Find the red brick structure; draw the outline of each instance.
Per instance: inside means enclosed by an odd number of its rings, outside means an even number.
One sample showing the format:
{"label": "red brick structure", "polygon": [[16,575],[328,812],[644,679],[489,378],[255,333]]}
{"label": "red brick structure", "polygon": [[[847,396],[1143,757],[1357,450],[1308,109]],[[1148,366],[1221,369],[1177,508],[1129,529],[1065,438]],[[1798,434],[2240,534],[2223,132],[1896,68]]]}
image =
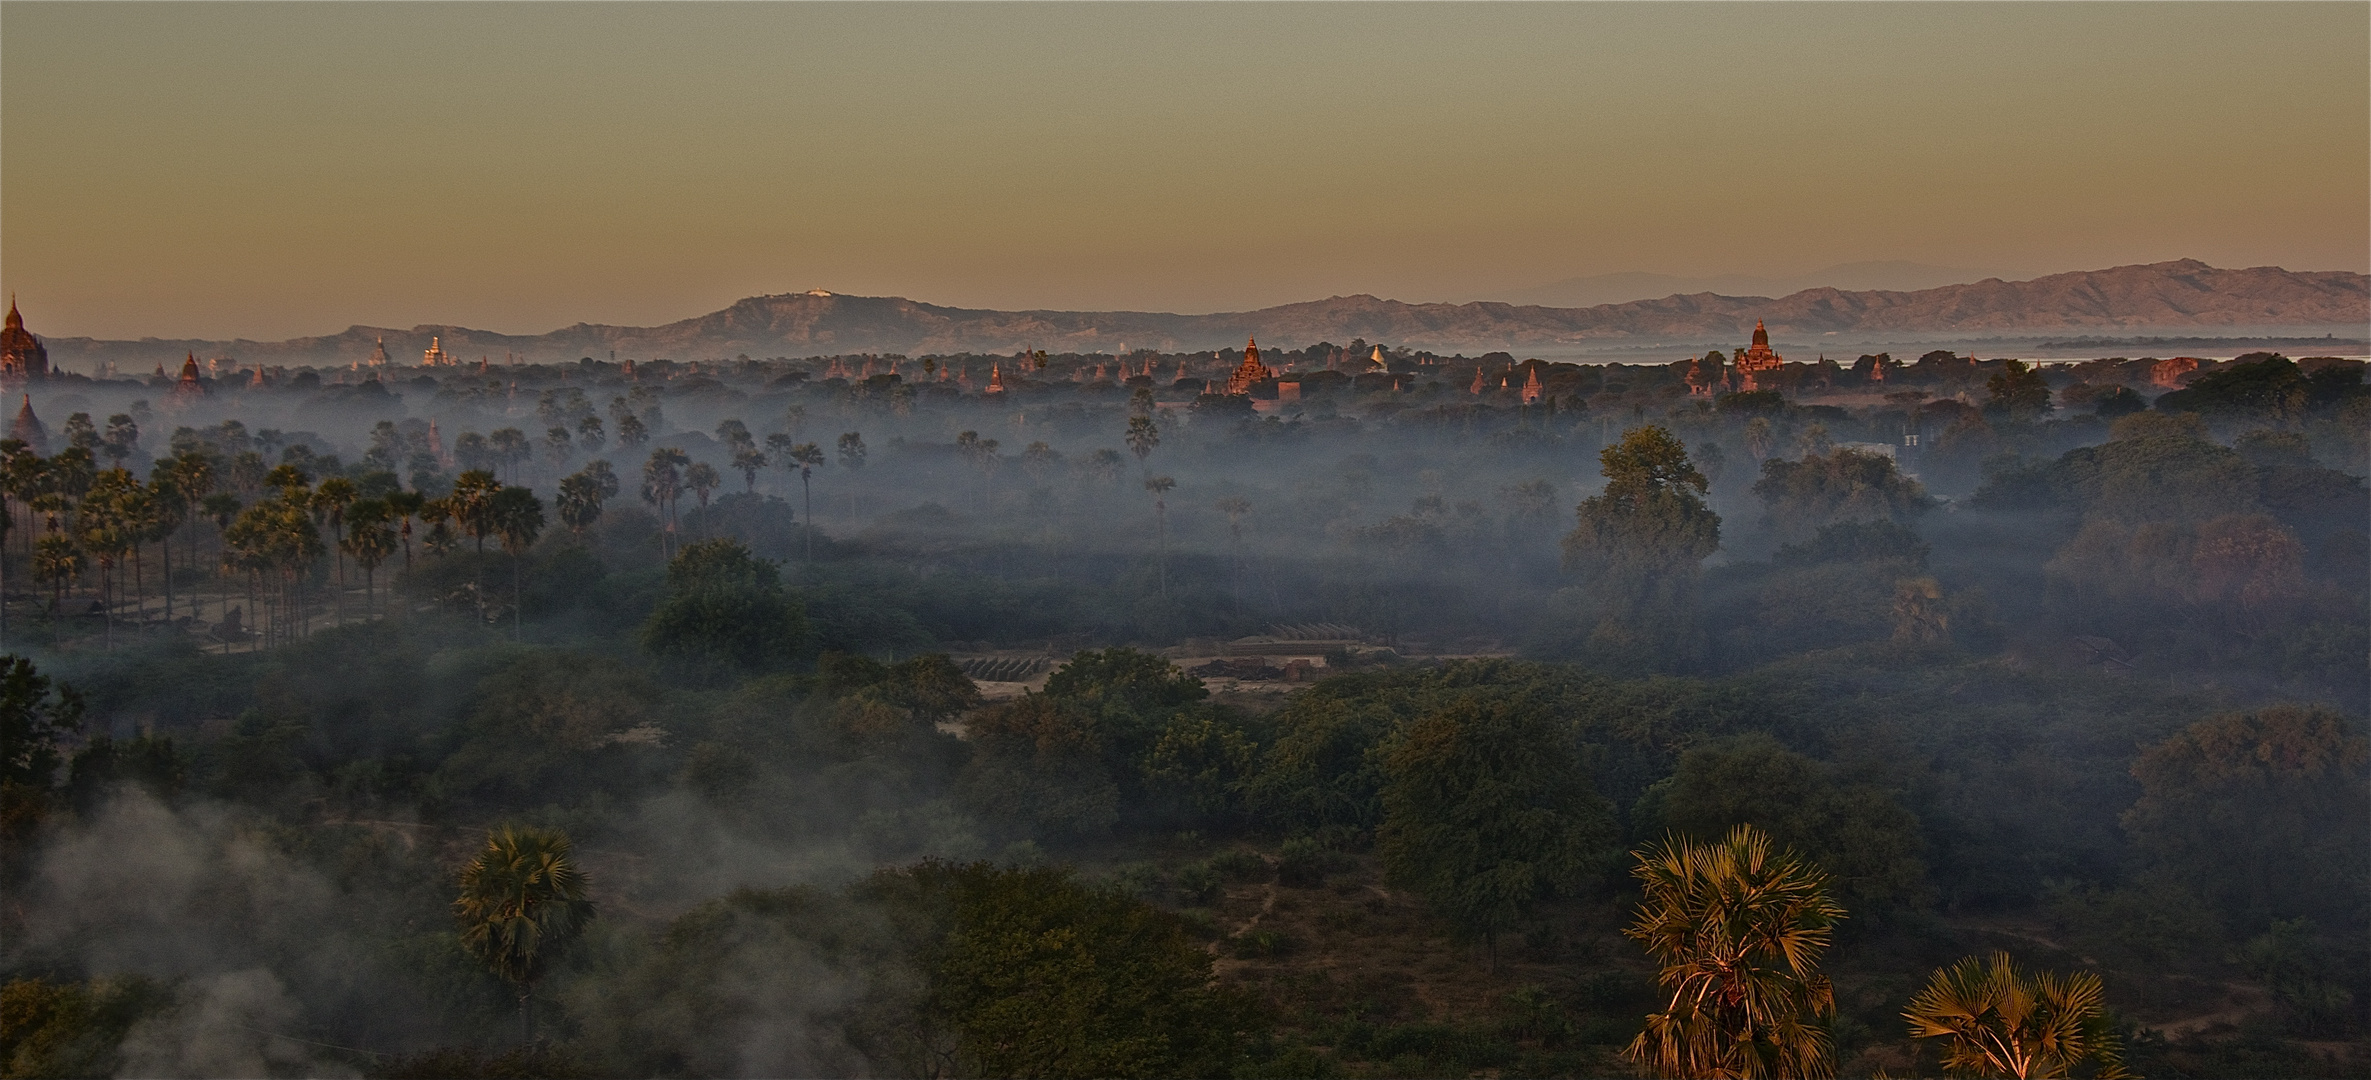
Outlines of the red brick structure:
{"label": "red brick structure", "polygon": [[1768,334],[1761,320],[1757,319],[1750,346],[1736,357],[1735,368],[1742,381],[1741,390],[1749,392],[1764,389],[1760,377],[1775,374],[1784,365],[1784,358],[1770,347]]}
{"label": "red brick structure", "polygon": [[10,307],[0,328],[0,379],[38,379],[50,373],[45,345],[34,335],[27,331],[12,295]]}
{"label": "red brick structure", "polygon": [[1254,385],[1275,377],[1275,373],[1261,362],[1255,339],[1248,339],[1243,361],[1229,377],[1226,392],[1230,395],[1247,395]]}

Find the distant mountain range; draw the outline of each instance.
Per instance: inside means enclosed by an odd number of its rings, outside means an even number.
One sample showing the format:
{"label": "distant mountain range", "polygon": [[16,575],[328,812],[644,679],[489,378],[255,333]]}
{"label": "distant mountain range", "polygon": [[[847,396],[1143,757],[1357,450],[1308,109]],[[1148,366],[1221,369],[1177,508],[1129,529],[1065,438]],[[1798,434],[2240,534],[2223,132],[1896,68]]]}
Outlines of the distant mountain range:
{"label": "distant mountain range", "polygon": [[1911,291],[2010,275],[1992,271],[1899,261],[1874,261],[1839,264],[1807,273],[1788,276],[1741,274],[1683,276],[1643,272],[1624,272],[1570,278],[1538,286],[1503,291],[1490,299],[1516,304],[1558,307],[1586,307],[1677,295],[1709,292],[1732,296],[1783,296],[1807,289],[1826,287],[1847,290]]}
{"label": "distant mountain range", "polygon": [[454,326],[354,327],[338,335],[271,341],[46,339],[53,362],[83,371],[109,360],[125,371],[178,360],[186,353],[268,364],[344,364],[369,358],[381,339],[397,364],[415,364],[433,338],[466,361],[514,357],[531,362],[571,361],[579,357],[688,360],[860,353],[1006,353],[1029,347],[1058,352],[1111,352],[1126,347],[1183,351],[1237,347],[1250,335],[1284,348],[1358,338],[1400,346],[1475,353],[1501,349],[1553,356],[1623,343],[1742,343],[1758,318],[1781,340],[1824,336],[2056,334],[2214,329],[2260,333],[2268,329],[2371,329],[2371,276],[2348,271],[2294,272],[2275,267],[2217,269],[2194,259],[2051,275],[2013,283],[1996,279],[1910,291],[1807,289],[1776,298],[1701,292],[1587,307],[1553,307],[1504,303],[1412,304],[1357,294],[1245,312],[1196,315],[1138,312],[1004,311],[952,308],[905,299],[814,292],[752,297],[713,313],[653,328],[580,324],[542,335],[506,335]]}

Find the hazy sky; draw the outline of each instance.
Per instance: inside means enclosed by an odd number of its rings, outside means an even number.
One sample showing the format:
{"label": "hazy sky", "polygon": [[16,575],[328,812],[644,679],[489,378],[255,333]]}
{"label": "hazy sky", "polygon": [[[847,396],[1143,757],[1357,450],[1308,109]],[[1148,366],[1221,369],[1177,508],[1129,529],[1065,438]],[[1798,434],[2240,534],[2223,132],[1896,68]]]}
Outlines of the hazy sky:
{"label": "hazy sky", "polygon": [[1294,4],[841,5],[28,3],[0,2],[0,276],[44,335],[274,337],[430,321],[534,333],[579,321],[646,324],[701,314],[747,295],[819,287],[969,306],[1231,310],[1361,291],[1407,300],[1468,300],[1571,276],[1622,271],[1790,274],[1843,261],[1891,260],[2049,271],[2196,256],[2216,265],[2365,270],[2371,246],[2371,4]]}

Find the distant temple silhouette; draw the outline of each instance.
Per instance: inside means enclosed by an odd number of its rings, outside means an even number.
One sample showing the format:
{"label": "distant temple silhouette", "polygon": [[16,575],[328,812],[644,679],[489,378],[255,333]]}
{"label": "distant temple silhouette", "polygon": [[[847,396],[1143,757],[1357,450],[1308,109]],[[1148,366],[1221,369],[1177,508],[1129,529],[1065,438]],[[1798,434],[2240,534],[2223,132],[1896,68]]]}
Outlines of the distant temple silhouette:
{"label": "distant temple silhouette", "polygon": [[49,374],[49,364],[45,346],[40,339],[26,330],[13,295],[4,325],[0,325],[0,379],[40,379]]}
{"label": "distant temple silhouette", "polygon": [[1245,395],[1257,384],[1275,377],[1275,373],[1261,361],[1255,338],[1247,339],[1247,345],[1242,362],[1229,377],[1226,392],[1230,395]]}
{"label": "distant temple silhouette", "polygon": [[1758,377],[1776,372],[1782,368],[1785,359],[1770,347],[1768,334],[1761,319],[1757,319],[1749,348],[1736,355],[1735,368],[1741,380],[1741,390],[1749,392],[1764,389]]}

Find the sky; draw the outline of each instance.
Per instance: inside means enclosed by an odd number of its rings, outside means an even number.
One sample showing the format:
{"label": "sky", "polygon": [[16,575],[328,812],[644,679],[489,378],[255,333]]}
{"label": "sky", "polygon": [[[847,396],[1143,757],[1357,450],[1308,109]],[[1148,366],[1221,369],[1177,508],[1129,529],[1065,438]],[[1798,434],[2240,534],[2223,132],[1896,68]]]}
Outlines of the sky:
{"label": "sky", "polygon": [[1836,264],[1889,260],[2042,273],[2181,258],[2302,270],[2371,269],[2371,4],[1843,4],[702,4],[44,3],[0,2],[0,279],[44,336],[281,338],[369,325],[453,324],[525,334],[581,322],[645,325],[693,317],[751,295],[817,288],[970,307],[1225,311],[1363,292],[1415,302],[1489,299],[1572,277],[1630,272],[1785,277]]}

